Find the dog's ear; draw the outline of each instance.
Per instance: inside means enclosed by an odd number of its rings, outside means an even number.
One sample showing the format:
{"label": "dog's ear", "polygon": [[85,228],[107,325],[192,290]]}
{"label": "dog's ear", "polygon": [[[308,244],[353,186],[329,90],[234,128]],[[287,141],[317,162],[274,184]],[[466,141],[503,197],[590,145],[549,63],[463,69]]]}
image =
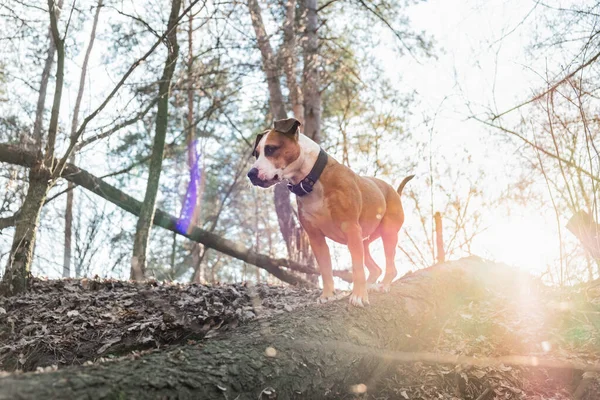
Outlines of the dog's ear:
{"label": "dog's ear", "polygon": [[278,120],[274,122],[274,130],[283,134],[291,136],[294,136],[298,134],[298,129],[301,124],[299,121],[294,118],[287,118],[289,119]]}
{"label": "dog's ear", "polygon": [[268,130],[264,132],[257,135],[253,148],[252,156],[258,158],[259,155],[256,149],[261,140],[268,131]]}

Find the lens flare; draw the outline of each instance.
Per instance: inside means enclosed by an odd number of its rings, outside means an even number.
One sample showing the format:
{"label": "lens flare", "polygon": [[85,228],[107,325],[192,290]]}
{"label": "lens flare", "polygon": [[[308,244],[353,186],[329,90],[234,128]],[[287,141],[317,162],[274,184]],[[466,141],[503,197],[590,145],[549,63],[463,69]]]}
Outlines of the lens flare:
{"label": "lens flare", "polygon": [[179,232],[189,234],[191,230],[196,224],[198,219],[198,215],[200,211],[200,203],[201,199],[199,197],[201,187],[203,183],[202,169],[200,162],[202,154],[198,149],[197,140],[195,140],[188,145],[188,153],[191,159],[190,177],[186,194],[179,218],[177,222],[177,229]]}

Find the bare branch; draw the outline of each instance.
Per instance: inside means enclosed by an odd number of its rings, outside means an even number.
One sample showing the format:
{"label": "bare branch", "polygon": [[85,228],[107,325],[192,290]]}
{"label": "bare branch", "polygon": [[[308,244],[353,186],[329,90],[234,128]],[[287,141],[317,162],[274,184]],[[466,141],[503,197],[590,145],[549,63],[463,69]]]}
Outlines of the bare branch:
{"label": "bare branch", "polygon": [[[143,56],[134,62],[102,103],[90,114],[85,119],[80,127],[72,138],[66,151],[52,174],[53,179],[57,179],[61,175],[70,156],[74,150],[78,140],[85,130],[90,121],[92,121],[106,106],[123,85],[136,68],[143,63],[168,36],[171,32],[171,30],[167,30],[152,46]],[[175,25],[174,29],[180,21],[194,5],[198,3],[201,0],[193,0],[190,4],[177,19]]]}
{"label": "bare branch", "polygon": [[[153,224],[159,226],[223,253],[266,270],[280,280],[294,285],[313,286],[313,284],[287,271],[283,268],[309,274],[319,274],[314,268],[286,259],[274,259],[265,255],[256,253],[246,248],[241,244],[219,236],[198,227],[194,227],[189,232],[183,232],[178,229],[178,219],[158,208],[154,214]],[[67,163],[64,168],[61,177],[92,192],[132,214],[139,215],[141,208],[141,202],[77,166]],[[0,162],[30,167],[34,165],[39,158],[36,154],[17,146],[6,144],[0,144]]]}
{"label": "bare branch", "polygon": [[19,213],[17,212],[11,216],[2,218],[0,218],[0,232],[3,229],[14,226],[15,226],[16,223],[19,215]]}
{"label": "bare branch", "polygon": [[532,103],[541,99],[548,94],[552,93],[560,86],[569,80],[573,77],[579,72],[584,69],[588,66],[592,64],[600,58],[600,52],[598,52],[587,61],[581,65],[573,71],[562,78],[552,85],[546,90],[530,99],[519,104],[503,112],[493,116],[492,121],[494,121],[503,116],[524,106]]}
{"label": "bare branch", "polygon": [[600,182],[600,177],[596,176],[591,172],[584,169],[578,165],[573,162],[566,159],[557,154],[553,153],[538,145],[532,142],[517,132],[503,127],[495,124],[491,122],[483,120],[477,117],[472,116],[471,118],[486,125],[510,134],[518,138],[531,147],[539,151],[544,154],[562,162],[565,165],[570,167],[587,176],[596,182]]}
{"label": "bare branch", "polygon": [[105,138],[126,127],[135,123],[141,119],[155,106],[159,99],[158,97],[150,102],[147,107],[134,116],[122,122],[115,125],[111,128],[104,132],[98,134],[87,139],[83,140],[75,146],[74,151],[76,152],[80,150],[84,147],[89,145],[97,141]]}

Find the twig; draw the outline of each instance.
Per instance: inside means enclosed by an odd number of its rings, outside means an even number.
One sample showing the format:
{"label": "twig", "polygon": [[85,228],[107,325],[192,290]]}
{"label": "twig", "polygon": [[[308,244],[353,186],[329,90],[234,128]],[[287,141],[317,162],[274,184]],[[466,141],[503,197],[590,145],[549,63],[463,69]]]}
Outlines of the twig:
{"label": "twig", "polygon": [[561,85],[573,77],[577,73],[593,63],[600,58],[600,51],[591,58],[572,72],[567,75],[563,78],[558,81],[543,92],[526,101],[519,104],[499,114],[493,116],[492,121],[494,121],[499,118],[505,115],[522,107],[538,100],[542,98],[548,94],[554,91]]}
{"label": "twig", "polygon": [[483,392],[478,396],[476,400],[482,400],[490,393],[491,389],[489,387],[487,388],[486,388],[484,392]]}

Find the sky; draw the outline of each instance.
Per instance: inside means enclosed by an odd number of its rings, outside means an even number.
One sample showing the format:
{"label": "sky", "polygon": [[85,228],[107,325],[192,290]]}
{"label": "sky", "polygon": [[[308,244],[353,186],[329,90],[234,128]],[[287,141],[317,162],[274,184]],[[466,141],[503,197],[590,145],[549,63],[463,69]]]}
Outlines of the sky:
{"label": "sky", "polygon": [[[423,135],[431,134],[431,144],[436,155],[445,154],[448,160],[466,150],[473,159],[473,165],[484,169],[487,175],[485,181],[477,183],[487,192],[506,185],[517,176],[513,171],[514,150],[492,139],[494,134],[469,117],[487,107],[502,112],[527,99],[544,85],[537,72],[544,69],[544,60],[534,60],[526,50],[532,43],[532,20],[540,9],[539,3],[520,0],[432,0],[410,7],[407,12],[416,31],[423,30],[433,37],[436,47],[436,59],[397,57],[396,53],[384,47],[380,50],[389,78],[398,80],[400,89],[416,91],[418,103],[413,113],[416,117],[409,128]],[[543,209],[513,206],[508,210],[503,208],[484,210],[487,230],[475,239],[472,250],[476,254],[526,269],[538,275],[559,257],[556,218],[551,208]],[[421,163],[415,172],[418,178],[427,179],[429,167],[428,163]],[[421,122],[420,115],[434,116],[432,123],[427,127]],[[418,222],[408,216],[405,229]],[[445,199],[434,199],[434,203],[438,208]],[[393,43],[394,37],[387,31],[388,43]]]}

